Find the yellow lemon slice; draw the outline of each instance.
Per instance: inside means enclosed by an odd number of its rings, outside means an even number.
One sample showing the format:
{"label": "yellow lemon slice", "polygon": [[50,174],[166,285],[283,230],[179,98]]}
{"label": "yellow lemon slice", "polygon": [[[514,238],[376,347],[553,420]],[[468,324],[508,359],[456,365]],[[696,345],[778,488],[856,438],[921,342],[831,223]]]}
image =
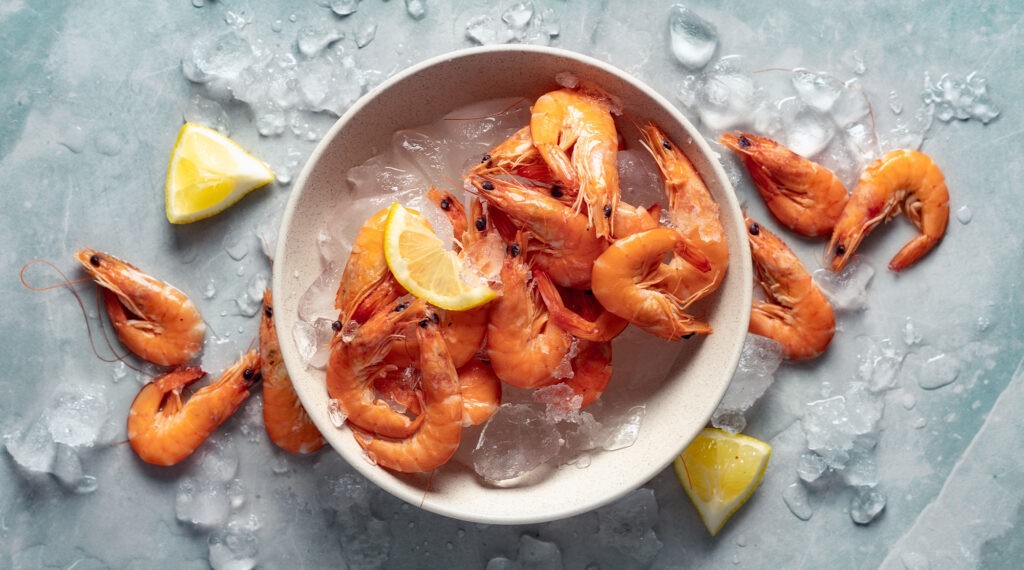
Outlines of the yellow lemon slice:
{"label": "yellow lemon slice", "polygon": [[447,250],[434,232],[429,223],[419,212],[405,208],[396,202],[390,207],[384,233],[384,248],[387,264],[398,282],[410,293],[440,308],[451,310],[465,310],[482,305],[495,298],[498,294],[482,280],[470,274],[462,259],[455,252]]}
{"label": "yellow lemon slice", "polygon": [[275,175],[267,165],[251,155],[236,143],[215,130],[193,123],[185,123],[179,133],[171,154],[165,189],[167,219],[174,224],[189,223],[215,215],[232,205],[249,192],[271,182]]}
{"label": "yellow lemon slice", "polygon": [[749,498],[762,481],[771,452],[771,445],[754,438],[740,434],[733,434],[714,428],[705,428],[674,462],[675,471],[685,491],[697,509],[702,520],[713,537],[725,523]]}

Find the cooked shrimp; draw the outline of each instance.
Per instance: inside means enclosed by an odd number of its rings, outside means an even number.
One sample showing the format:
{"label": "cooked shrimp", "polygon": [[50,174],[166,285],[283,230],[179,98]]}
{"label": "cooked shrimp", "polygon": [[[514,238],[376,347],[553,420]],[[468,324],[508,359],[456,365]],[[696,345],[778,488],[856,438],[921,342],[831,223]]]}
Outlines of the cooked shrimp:
{"label": "cooked shrimp", "polygon": [[695,300],[701,296],[709,294],[719,287],[727,272],[729,255],[727,242],[721,220],[719,207],[699,174],[684,153],[654,123],[648,123],[641,128],[642,142],[654,159],[662,175],[667,199],[669,216],[675,228],[692,247],[700,251],[710,264],[709,272],[677,257],[660,267],[657,278],[665,289],[671,291],[677,298]]}
{"label": "cooked shrimp", "polygon": [[553,178],[561,185],[578,192],[575,211],[580,212],[585,203],[589,224],[600,238],[609,238],[614,235],[612,214],[616,209],[620,192],[617,160],[618,152],[618,137],[611,110],[615,104],[610,96],[594,85],[582,83],[573,89],[565,88],[550,92],[538,98],[531,110],[530,132],[535,146],[550,170]]}
{"label": "cooked shrimp", "polygon": [[461,438],[463,416],[464,410],[457,372],[448,355],[446,344],[437,326],[428,315],[420,320],[416,333],[419,347],[419,366],[424,399],[422,421],[417,430],[406,438],[397,440],[380,438],[361,430],[356,430],[354,435],[357,442],[378,465],[394,471],[409,473],[417,473],[433,470],[448,461],[458,448]]}
{"label": "cooked shrimp", "polygon": [[181,395],[184,388],[206,375],[199,367],[178,368],[157,378],[143,387],[130,407],[127,424],[127,435],[131,447],[142,460],[150,464],[166,466],[174,465],[191,455],[223,422],[227,420],[249,395],[251,386],[260,380],[260,361],[258,352],[251,350],[235,364],[226,370],[217,381],[196,391],[185,403]]}
{"label": "cooked shrimp", "polygon": [[613,373],[612,364],[612,350],[610,342],[599,342],[581,341],[578,354],[571,361],[573,372],[572,377],[564,381],[574,392],[582,398],[580,407],[584,408],[590,405],[598,399],[606,388]]}
{"label": "cooked shrimp", "polygon": [[406,293],[393,277],[388,267],[384,254],[383,237],[389,208],[384,208],[373,215],[363,225],[354,241],[350,255],[342,274],[335,301],[335,306],[340,312],[339,319],[344,325],[350,321],[363,322],[380,309]]}
{"label": "cooked shrimp", "polygon": [[661,205],[655,204],[648,208],[630,205],[620,200],[614,215],[615,239],[617,239],[660,226]]}
{"label": "cooked shrimp", "polygon": [[299,400],[283,362],[273,318],[273,306],[271,290],[266,289],[263,296],[263,311],[261,319],[259,335],[259,350],[261,366],[264,425],[270,439],[279,447],[289,452],[305,454],[318,450],[324,445],[325,441]]}
{"label": "cooked shrimp", "polygon": [[929,156],[914,150],[896,150],[888,153],[868,166],[856,186],[833,231],[829,246],[832,255],[831,268],[839,272],[853,256],[862,239],[877,225],[894,217],[902,211],[922,233],[905,245],[890,261],[889,268],[894,271],[900,271],[913,264],[934,247],[944,235],[949,215],[949,196],[943,173]]}
{"label": "cooked shrimp", "polygon": [[476,358],[458,369],[459,384],[463,402],[463,412],[462,423],[464,427],[481,424],[493,415],[501,404],[502,391],[501,382],[489,364]]}
{"label": "cooked shrimp", "polygon": [[722,134],[721,142],[741,156],[747,169],[769,210],[780,223],[802,235],[813,237],[830,235],[847,201],[847,192],[842,183],[832,171],[798,154],[770,139],[746,133]]}
{"label": "cooked shrimp", "polygon": [[125,347],[143,359],[161,366],[179,366],[191,360],[202,348],[206,327],[198,310],[192,301],[180,290],[143,272],[132,265],[111,255],[87,247],[76,252],[76,258],[95,281],[103,288],[106,309],[118,338]]}
{"label": "cooked shrimp", "polygon": [[753,262],[757,278],[767,297],[767,302],[754,301],[749,326],[751,333],[771,338],[783,345],[783,354],[787,359],[800,360],[814,358],[824,351],[833,337],[835,326],[833,309],[804,266],[788,246],[780,239],[748,217],[746,221]]}
{"label": "cooked shrimp", "polygon": [[[592,289],[599,302],[608,310],[653,334],[671,340],[688,338],[693,334],[709,334],[712,330],[709,324],[698,320],[685,312],[692,299],[678,297],[670,290],[665,290],[657,278],[664,256],[672,252],[705,269],[710,269],[710,264],[691,248],[681,234],[673,229],[661,227],[639,233],[615,241],[594,263]],[[705,292],[699,291],[691,296],[698,299]]]}
{"label": "cooked shrimp", "polygon": [[501,172],[510,173],[534,180],[549,183],[554,183],[551,173],[543,159],[535,146],[531,135],[530,126],[526,126],[519,130],[482,157],[480,162],[470,170],[470,174],[491,174]]}
{"label": "cooked shrimp", "polygon": [[[628,326],[629,321],[607,310],[596,300],[591,292],[569,289],[560,292],[545,271],[533,270],[534,281],[553,322],[568,333],[581,339],[598,342],[610,341],[621,333]],[[571,306],[567,306],[562,295],[569,297]]]}
{"label": "cooked shrimp", "polygon": [[454,250],[457,252],[461,251],[463,246],[463,241],[468,230],[468,225],[465,208],[462,203],[449,192],[440,190],[432,185],[428,191],[427,196],[429,200],[442,210],[452,226],[454,239],[455,237]]}
{"label": "cooked shrimp", "polygon": [[470,182],[480,197],[503,212],[518,226],[527,231],[532,239],[527,248],[533,263],[547,272],[557,284],[564,286],[585,289],[589,288],[593,263],[607,246],[607,241],[599,236],[588,226],[587,217],[546,194],[532,189],[517,181],[486,176],[470,177]]}
{"label": "cooked shrimp", "polygon": [[332,341],[326,372],[327,389],[330,397],[337,400],[349,423],[366,430],[390,437],[406,437],[415,431],[422,418],[413,419],[394,409],[386,402],[377,398],[373,389],[373,380],[375,376],[390,369],[382,362],[396,338],[400,338],[406,327],[422,319],[426,312],[425,302],[408,296],[400,299],[386,310],[376,313],[356,330],[352,338],[346,341],[341,334],[336,335]]}
{"label": "cooked shrimp", "polygon": [[538,292],[528,283],[529,269],[522,254],[521,242],[510,246],[501,274],[503,295],[491,303],[492,307],[487,333],[487,353],[494,371],[502,381],[520,388],[532,388],[545,385],[555,381],[551,376],[569,350],[572,339],[570,335],[552,322]]}

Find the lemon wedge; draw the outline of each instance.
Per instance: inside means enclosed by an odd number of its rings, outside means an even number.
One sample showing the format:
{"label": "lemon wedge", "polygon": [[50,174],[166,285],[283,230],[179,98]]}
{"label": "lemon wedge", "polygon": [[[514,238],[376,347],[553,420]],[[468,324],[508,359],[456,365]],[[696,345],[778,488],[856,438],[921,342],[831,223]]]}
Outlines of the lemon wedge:
{"label": "lemon wedge", "polygon": [[697,509],[704,524],[713,537],[722,528],[727,520],[747,501],[762,481],[771,452],[771,445],[743,434],[733,434],[714,428],[705,428],[673,463],[675,471],[685,491]]}
{"label": "lemon wedge", "polygon": [[275,175],[267,165],[251,155],[236,143],[215,130],[193,123],[185,123],[180,130],[171,154],[165,189],[167,219],[174,224],[185,224],[212,216],[228,208],[249,192],[271,182]]}
{"label": "lemon wedge", "polygon": [[410,293],[440,308],[459,311],[466,310],[485,304],[496,297],[497,293],[481,279],[477,279],[469,274],[463,260],[454,252],[446,249],[427,221],[420,213],[406,208],[396,202],[390,207],[384,231],[384,250],[387,263],[396,280]]}

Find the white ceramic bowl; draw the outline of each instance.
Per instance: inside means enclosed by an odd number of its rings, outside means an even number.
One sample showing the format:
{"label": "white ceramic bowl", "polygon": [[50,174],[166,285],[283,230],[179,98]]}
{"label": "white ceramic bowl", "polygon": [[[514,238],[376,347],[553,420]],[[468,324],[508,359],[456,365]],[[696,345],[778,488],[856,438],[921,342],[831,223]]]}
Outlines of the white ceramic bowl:
{"label": "white ceramic bowl", "polygon": [[[543,522],[585,512],[612,501],[639,487],[670,464],[704,426],[726,390],[737,363],[748,324],[752,289],[751,262],[741,213],[727,176],[699,132],[662,96],[630,76],[601,61],[565,50],[518,45],[467,49],[436,57],[395,75],[354,104],[323,138],[298,178],[282,219],[273,271],[275,313],[284,359],[301,401],[330,444],[357,470],[391,494],[425,510],[468,521],[505,524]],[[662,381],[632,392],[619,400],[647,406],[638,440],[629,448],[592,455],[590,467],[562,466],[525,485],[502,489],[485,483],[464,465],[451,461],[431,477],[396,475],[369,463],[347,428],[335,428],[328,418],[324,371],[306,368],[292,339],[299,299],[322,270],[316,237],[336,203],[349,199],[346,172],[388,147],[394,131],[431,123],[451,111],[474,102],[505,97],[524,96],[534,98],[557,87],[554,76],[564,71],[595,82],[620,98],[630,118],[655,121],[683,149],[699,171],[719,204],[730,247],[730,266],[722,287],[707,301],[701,303],[700,315],[712,322],[714,334],[690,340]]]}

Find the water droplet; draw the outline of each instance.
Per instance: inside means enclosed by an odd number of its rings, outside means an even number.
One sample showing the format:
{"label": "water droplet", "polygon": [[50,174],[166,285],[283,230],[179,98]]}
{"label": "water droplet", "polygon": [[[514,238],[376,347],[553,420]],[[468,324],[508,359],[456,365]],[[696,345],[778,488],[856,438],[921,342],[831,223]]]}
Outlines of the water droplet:
{"label": "water droplet", "polygon": [[347,16],[357,11],[359,3],[359,0],[331,0],[330,5],[331,10],[336,14],[340,16]]}
{"label": "water droplet", "polygon": [[808,494],[806,489],[801,483],[791,483],[783,492],[783,498],[785,503],[794,516],[804,521],[809,520],[813,515],[813,510],[810,505],[808,499]]}
{"label": "water droplet", "polygon": [[894,90],[889,92],[888,97],[888,104],[890,109],[894,114],[899,115],[903,109],[903,105],[901,100],[897,91]]}
{"label": "water droplet", "polygon": [[973,214],[969,207],[965,205],[957,209],[955,214],[957,221],[963,225],[969,224],[972,220]]}
{"label": "water droplet", "polygon": [[347,416],[336,399],[332,399],[328,401],[328,418],[335,427],[340,428],[344,426]]}
{"label": "water droplet", "polygon": [[423,0],[405,0],[406,9],[409,16],[416,20],[420,20],[426,15],[426,7]]}

